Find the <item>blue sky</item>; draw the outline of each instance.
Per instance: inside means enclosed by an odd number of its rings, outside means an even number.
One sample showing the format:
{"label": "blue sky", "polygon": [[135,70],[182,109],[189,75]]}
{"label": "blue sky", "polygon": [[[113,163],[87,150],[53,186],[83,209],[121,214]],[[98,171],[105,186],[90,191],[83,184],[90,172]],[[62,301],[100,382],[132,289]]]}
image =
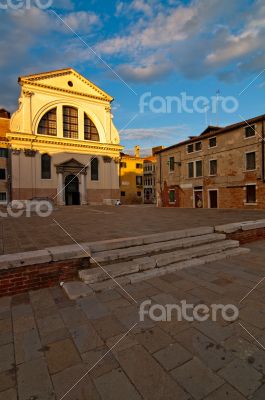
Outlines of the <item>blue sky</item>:
{"label": "blue sky", "polygon": [[[233,96],[239,104],[234,112],[226,112],[219,102],[218,120],[220,125],[226,125],[264,113],[265,67],[265,0],[196,0],[190,1],[162,0],[79,0],[20,0],[21,8],[15,11],[10,5],[17,4],[19,0],[1,0],[0,4],[8,4],[7,9],[0,9],[0,40],[1,46],[0,69],[0,80],[1,88],[0,105],[13,111],[17,106],[18,89],[17,76],[71,66],[114,97],[113,107],[114,121],[120,132],[121,142],[127,150],[138,144],[145,150],[157,145],[171,145],[191,135],[199,134],[210,123],[217,124],[217,113],[204,112],[179,110],[173,105],[171,110],[159,108],[168,96],[180,97],[183,92],[196,99],[200,96],[210,99],[218,91],[222,97]],[[150,93],[149,101],[157,97],[155,113],[149,102],[141,111],[139,104],[144,93]]]}

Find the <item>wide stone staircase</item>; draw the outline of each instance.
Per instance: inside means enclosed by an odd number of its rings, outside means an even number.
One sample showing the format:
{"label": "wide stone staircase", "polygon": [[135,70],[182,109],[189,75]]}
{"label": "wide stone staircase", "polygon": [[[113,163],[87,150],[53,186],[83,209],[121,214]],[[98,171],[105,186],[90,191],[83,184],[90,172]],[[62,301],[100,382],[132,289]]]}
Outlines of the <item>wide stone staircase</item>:
{"label": "wide stone staircase", "polygon": [[220,233],[215,233],[213,227],[202,227],[198,228],[141,236],[130,238],[118,239],[102,242],[91,243],[90,247],[91,253],[90,264],[89,268],[79,271],[79,278],[95,292],[107,290],[114,287],[118,284],[122,286],[183,269],[188,267],[205,264],[211,262],[246,253],[250,249],[239,247],[239,241],[225,239],[227,235]]}

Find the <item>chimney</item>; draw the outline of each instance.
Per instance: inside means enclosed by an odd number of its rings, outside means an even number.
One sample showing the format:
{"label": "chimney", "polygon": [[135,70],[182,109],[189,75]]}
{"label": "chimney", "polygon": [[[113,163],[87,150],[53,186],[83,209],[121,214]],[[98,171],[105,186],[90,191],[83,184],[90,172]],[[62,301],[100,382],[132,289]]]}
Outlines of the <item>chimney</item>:
{"label": "chimney", "polygon": [[139,158],[140,156],[140,146],[138,145],[134,147],[135,153],[135,157]]}

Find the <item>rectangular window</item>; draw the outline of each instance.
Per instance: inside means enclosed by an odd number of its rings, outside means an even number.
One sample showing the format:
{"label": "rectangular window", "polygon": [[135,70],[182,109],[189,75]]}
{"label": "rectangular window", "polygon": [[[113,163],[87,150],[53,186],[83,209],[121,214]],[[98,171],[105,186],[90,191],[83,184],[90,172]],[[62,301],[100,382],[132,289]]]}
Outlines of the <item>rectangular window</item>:
{"label": "rectangular window", "polygon": [[170,190],[169,193],[169,201],[170,203],[174,203],[175,201],[175,190]]}
{"label": "rectangular window", "polygon": [[170,172],[174,171],[174,164],[175,166],[174,161],[174,157],[169,157],[169,171],[172,171]]}
{"label": "rectangular window", "polygon": [[127,166],[126,162],[120,162],[120,167],[122,168],[126,168]]}
{"label": "rectangular window", "polygon": [[245,137],[247,138],[255,136],[255,125],[253,125],[245,127]]}
{"label": "rectangular window", "polygon": [[211,148],[212,147],[216,147],[217,143],[216,141],[216,137],[212,137],[214,138],[210,138],[209,141],[209,147]]}
{"label": "rectangular window", "polygon": [[189,178],[193,178],[194,176],[194,164],[195,163],[192,162],[188,163],[188,176]]}
{"label": "rectangular window", "polygon": [[138,191],[137,194],[138,197],[142,197],[140,196],[142,195],[140,191]]}
{"label": "rectangular window", "polygon": [[0,169],[0,180],[5,180],[6,178],[6,170],[4,169]]}
{"label": "rectangular window", "polygon": [[256,203],[256,185],[247,185],[246,188],[246,202],[249,203]]}
{"label": "rectangular window", "polygon": [[202,161],[196,161],[196,177],[202,177]]}
{"label": "rectangular window", "polygon": [[142,176],[136,176],[136,185],[138,186],[142,186]]}
{"label": "rectangular window", "polygon": [[254,152],[249,152],[251,153],[246,153],[246,170],[255,170],[256,168],[256,153]]}
{"label": "rectangular window", "polygon": [[193,151],[193,144],[189,144],[187,147],[187,151],[188,153],[192,153]]}
{"label": "rectangular window", "polygon": [[0,192],[0,203],[6,202],[7,198],[7,196],[6,192]]}
{"label": "rectangular window", "polygon": [[125,191],[121,191],[120,195],[122,196],[120,197],[124,197],[126,195]]}
{"label": "rectangular window", "polygon": [[78,110],[75,108],[71,107],[63,106],[63,136],[66,138],[78,139]]}
{"label": "rectangular window", "polygon": [[209,175],[217,175],[217,160],[210,160],[210,163],[209,164],[210,168]]}
{"label": "rectangular window", "polygon": [[196,142],[195,145],[195,151],[200,151],[202,148],[202,142]]}
{"label": "rectangular window", "polygon": [[4,148],[0,148],[0,157],[3,158],[7,158],[8,156],[8,149]]}
{"label": "rectangular window", "polygon": [[136,163],[136,169],[141,169],[142,168],[142,164],[138,163]]}

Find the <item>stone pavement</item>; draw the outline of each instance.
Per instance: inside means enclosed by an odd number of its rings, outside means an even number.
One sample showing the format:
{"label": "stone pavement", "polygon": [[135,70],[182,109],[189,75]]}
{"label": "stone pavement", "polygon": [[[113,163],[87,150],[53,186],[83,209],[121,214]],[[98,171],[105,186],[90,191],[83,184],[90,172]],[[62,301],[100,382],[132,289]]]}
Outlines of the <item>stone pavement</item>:
{"label": "stone pavement", "polygon": [[[138,304],[133,301],[119,288],[73,301],[68,300],[60,287],[51,288],[0,299],[0,400],[99,400],[136,400],[140,399],[155,400],[226,400],[265,400],[265,280],[240,303],[239,322],[225,322],[219,314],[216,322],[208,321],[202,322],[153,321],[146,317],[144,322],[139,322],[138,309],[142,301],[149,299],[155,304],[173,304],[183,299],[192,304],[237,304],[265,275],[265,265],[264,240],[247,245],[252,250],[249,254],[220,262],[194,267],[136,284],[126,288]],[[84,377],[72,390],[68,392],[82,376]]]}
{"label": "stone pavement", "polygon": [[72,240],[59,228],[53,220],[54,217],[78,242],[88,242],[149,234],[203,226],[211,226],[248,220],[265,219],[265,210],[213,209],[190,209],[168,208],[157,208],[153,206],[138,205],[140,206],[122,206],[118,207],[104,206],[81,206],[61,207],[54,211],[51,216],[43,218],[33,214],[31,217],[22,216],[18,218],[10,217],[0,219],[0,254],[4,254],[36,250],[58,245],[72,244]]}

